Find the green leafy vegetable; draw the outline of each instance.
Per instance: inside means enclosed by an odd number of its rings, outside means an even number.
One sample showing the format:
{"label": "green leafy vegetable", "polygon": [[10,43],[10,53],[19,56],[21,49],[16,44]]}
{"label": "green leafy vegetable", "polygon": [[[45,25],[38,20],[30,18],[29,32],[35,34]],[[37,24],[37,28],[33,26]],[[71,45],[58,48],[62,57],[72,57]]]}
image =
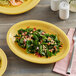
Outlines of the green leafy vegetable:
{"label": "green leafy vegetable", "polygon": [[27,29],[22,29],[18,30],[18,35],[17,33],[14,37],[16,38],[15,42],[18,43],[19,46],[25,49],[26,49],[27,53],[31,53],[39,56],[39,57],[43,56],[47,57],[47,58],[57,54],[60,50],[60,49],[62,46],[61,41],[60,43],[60,39],[59,41],[57,35],[51,34],[46,33],[40,29],[32,28],[25,28]]}

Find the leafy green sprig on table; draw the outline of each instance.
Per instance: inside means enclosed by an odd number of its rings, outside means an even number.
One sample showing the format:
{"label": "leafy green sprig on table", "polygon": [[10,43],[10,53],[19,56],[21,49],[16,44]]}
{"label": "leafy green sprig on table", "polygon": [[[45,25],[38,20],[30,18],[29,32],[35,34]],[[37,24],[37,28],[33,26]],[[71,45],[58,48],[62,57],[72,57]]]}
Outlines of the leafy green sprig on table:
{"label": "leafy green sprig on table", "polygon": [[69,3],[69,5],[72,1],[76,1],[74,0],[70,0]]}

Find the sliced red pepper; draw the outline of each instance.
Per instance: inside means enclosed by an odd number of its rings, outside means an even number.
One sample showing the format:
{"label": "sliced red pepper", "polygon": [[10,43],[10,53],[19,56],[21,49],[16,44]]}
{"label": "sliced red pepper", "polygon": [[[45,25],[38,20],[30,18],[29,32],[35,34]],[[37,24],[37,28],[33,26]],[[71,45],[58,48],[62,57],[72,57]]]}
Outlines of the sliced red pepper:
{"label": "sliced red pepper", "polygon": [[44,33],[46,32],[42,32],[42,35],[46,34]]}
{"label": "sliced red pepper", "polygon": [[33,28],[33,31],[36,31],[36,28]]}

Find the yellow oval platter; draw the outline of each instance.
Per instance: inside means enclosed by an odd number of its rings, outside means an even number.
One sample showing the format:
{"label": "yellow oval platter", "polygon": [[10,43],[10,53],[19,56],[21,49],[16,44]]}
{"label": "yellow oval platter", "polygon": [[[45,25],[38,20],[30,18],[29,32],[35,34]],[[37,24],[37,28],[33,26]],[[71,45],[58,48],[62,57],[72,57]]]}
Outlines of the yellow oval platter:
{"label": "yellow oval platter", "polygon": [[[12,26],[9,30],[7,34],[7,43],[9,47],[12,51],[12,52],[18,56],[23,59],[34,63],[43,64],[53,63],[58,61],[64,58],[68,53],[70,47],[69,46],[69,41],[65,33],[60,29],[54,25],[50,23],[42,21],[36,20],[25,20],[27,21],[23,21],[16,24]],[[28,26],[32,28],[37,27],[35,28],[40,29],[48,33],[56,34],[61,42],[62,42],[63,46],[64,47],[60,50],[59,54],[58,52],[56,56],[49,57],[51,58],[42,57],[38,57],[32,54],[27,54],[26,51],[27,50],[25,50],[20,47],[14,42],[15,40],[14,36],[15,36],[16,33],[17,35],[17,31],[22,28],[24,29],[28,27]]]}
{"label": "yellow oval platter", "polygon": [[4,73],[7,67],[7,58],[5,54],[1,48],[0,49],[0,60],[1,58],[0,67],[0,76],[2,76]]}
{"label": "yellow oval platter", "polygon": [[40,1],[41,0],[26,0],[24,3],[19,6],[14,7],[10,6],[0,6],[0,13],[8,14],[13,15],[20,14],[28,11],[35,7]]}

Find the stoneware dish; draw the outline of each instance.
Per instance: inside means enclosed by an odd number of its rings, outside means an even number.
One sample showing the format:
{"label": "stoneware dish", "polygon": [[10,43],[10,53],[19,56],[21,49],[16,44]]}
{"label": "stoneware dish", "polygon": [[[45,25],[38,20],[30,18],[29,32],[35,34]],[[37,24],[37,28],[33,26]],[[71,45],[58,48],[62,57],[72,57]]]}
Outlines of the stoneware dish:
{"label": "stoneware dish", "polygon": [[[28,61],[35,63],[44,64],[53,63],[58,61],[62,59],[68,54],[69,48],[69,41],[65,33],[60,29],[54,25],[50,23],[42,21],[36,20],[25,20],[27,21],[23,21],[16,24],[12,26],[9,30],[7,34],[7,43],[9,47],[12,51],[12,52],[21,58]],[[28,26],[32,28],[37,27],[35,28],[40,29],[48,33],[56,34],[61,42],[62,42],[63,46],[64,47],[60,50],[59,54],[58,52],[56,56],[49,57],[51,58],[42,57],[38,57],[32,54],[27,54],[26,51],[27,50],[25,50],[20,47],[14,42],[15,40],[14,36],[15,36],[16,33],[17,35],[17,31],[22,28],[25,29],[27,26],[28,28]]]}
{"label": "stoneware dish", "polygon": [[26,1],[22,4],[19,6],[14,7],[12,6],[0,6],[0,13],[8,14],[13,15],[20,14],[28,11],[35,7],[40,1],[41,0],[28,0]]}
{"label": "stoneware dish", "polygon": [[0,49],[0,76],[2,76],[4,73],[7,67],[7,58],[5,54],[1,48]]}

